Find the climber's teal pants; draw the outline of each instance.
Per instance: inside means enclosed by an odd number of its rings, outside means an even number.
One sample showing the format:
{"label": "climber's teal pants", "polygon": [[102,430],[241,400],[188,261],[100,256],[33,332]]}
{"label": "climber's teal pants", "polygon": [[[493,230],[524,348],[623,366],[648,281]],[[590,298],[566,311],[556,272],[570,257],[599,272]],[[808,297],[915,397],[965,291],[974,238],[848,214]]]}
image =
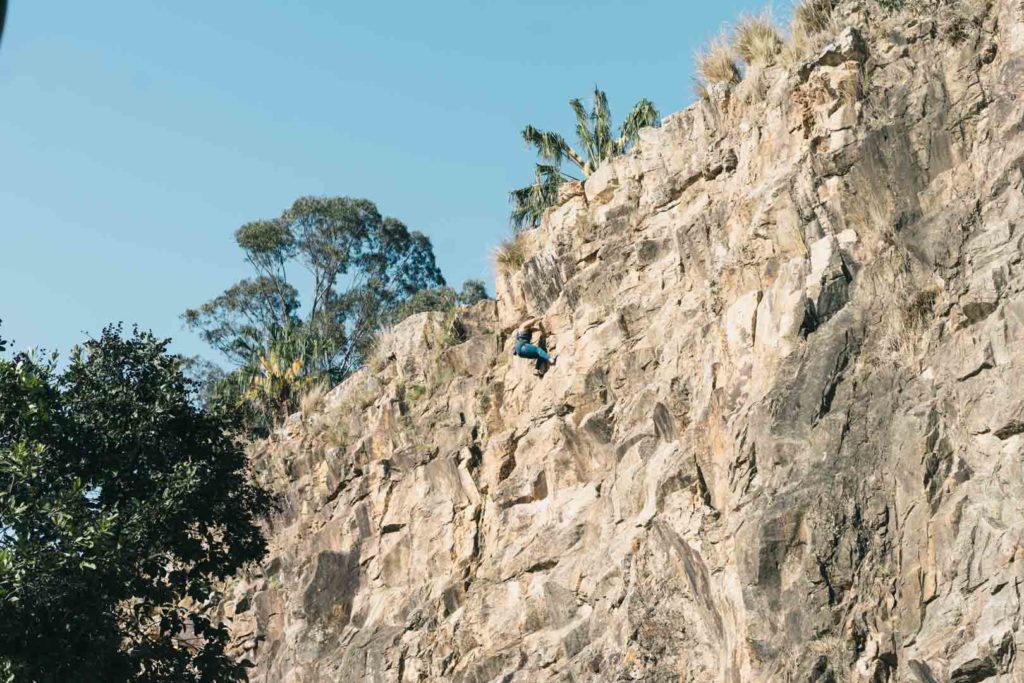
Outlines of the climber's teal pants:
{"label": "climber's teal pants", "polygon": [[550,363],[551,359],[547,352],[542,347],[527,343],[517,345],[516,351],[516,355],[522,358],[532,359],[536,360],[535,366],[538,371],[542,370],[545,363]]}

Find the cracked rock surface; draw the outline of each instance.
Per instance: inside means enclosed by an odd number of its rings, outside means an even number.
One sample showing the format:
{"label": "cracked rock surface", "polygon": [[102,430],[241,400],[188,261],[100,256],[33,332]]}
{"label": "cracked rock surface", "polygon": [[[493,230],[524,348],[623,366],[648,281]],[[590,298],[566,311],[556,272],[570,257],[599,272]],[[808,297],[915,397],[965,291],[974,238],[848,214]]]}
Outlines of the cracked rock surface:
{"label": "cracked rock surface", "polygon": [[[747,81],[647,128],[634,152],[605,164],[521,239],[528,257],[521,268],[498,279],[498,299],[457,313],[414,315],[383,338],[378,360],[329,394],[321,410],[293,417],[274,437],[252,447],[260,476],[282,496],[282,512],[268,523],[272,552],[263,566],[229,584],[221,610],[255,681],[797,681],[1024,682],[1021,586],[1024,575],[1024,304],[1024,5],[1015,0],[971,4],[962,18],[879,17],[876,2],[843,4],[851,28],[797,69],[766,69],[752,98]],[[513,328],[528,315],[544,315],[558,363],[541,379],[511,353]]]}

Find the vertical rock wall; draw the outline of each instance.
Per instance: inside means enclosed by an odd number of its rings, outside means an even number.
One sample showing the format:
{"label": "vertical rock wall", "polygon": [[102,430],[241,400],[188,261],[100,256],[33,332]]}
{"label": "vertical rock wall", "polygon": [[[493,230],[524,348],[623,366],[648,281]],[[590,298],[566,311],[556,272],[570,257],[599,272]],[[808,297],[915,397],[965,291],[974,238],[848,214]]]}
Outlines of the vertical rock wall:
{"label": "vertical rock wall", "polygon": [[[322,411],[293,418],[282,432],[254,448],[263,478],[282,494],[283,510],[270,526],[272,553],[263,567],[231,585],[223,610],[257,681],[916,681],[1023,681],[1020,587],[1024,574],[1024,276],[1021,264],[1024,217],[1024,7],[1016,0],[964,3],[934,16],[881,16],[874,1],[842,5],[847,29],[823,52],[795,70],[769,69],[646,130],[635,152],[603,166],[522,241],[528,257],[522,268],[499,281],[499,298],[457,315],[416,315],[385,337],[378,360],[331,393]],[[512,327],[532,314],[544,314],[559,362],[542,380],[510,353]]]}

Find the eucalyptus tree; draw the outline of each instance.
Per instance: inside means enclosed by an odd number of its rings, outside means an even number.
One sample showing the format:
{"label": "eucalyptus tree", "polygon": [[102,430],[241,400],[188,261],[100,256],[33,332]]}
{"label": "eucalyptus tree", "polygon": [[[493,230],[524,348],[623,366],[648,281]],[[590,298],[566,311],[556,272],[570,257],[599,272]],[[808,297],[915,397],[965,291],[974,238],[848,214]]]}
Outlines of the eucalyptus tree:
{"label": "eucalyptus tree", "polygon": [[[659,113],[651,101],[643,99],[636,103],[619,127],[617,136],[613,134],[612,118],[606,94],[595,86],[591,108],[589,112],[580,99],[571,99],[569,104],[576,118],[576,132],[577,148],[570,145],[561,134],[528,126],[521,131],[524,141],[538,153],[541,163],[536,164],[534,181],[531,185],[512,191],[509,196],[512,204],[511,223],[516,231],[537,225],[545,210],[557,201],[559,188],[564,181],[585,179],[590,176],[603,161],[625,153],[637,141],[641,127],[658,125]],[[579,175],[567,172],[566,166]]]}
{"label": "eucalyptus tree", "polygon": [[[246,223],[237,230],[234,237],[253,273],[204,305],[184,312],[184,321],[236,368],[218,381],[223,385],[214,394],[255,404],[264,426],[294,409],[303,388],[317,382],[337,383],[361,366],[381,325],[391,321],[393,311],[417,291],[446,285],[426,234],[408,229],[400,220],[382,215],[372,201],[345,197],[302,197],[277,218]],[[296,266],[306,274],[296,280]],[[305,284],[304,297],[296,284]]]}

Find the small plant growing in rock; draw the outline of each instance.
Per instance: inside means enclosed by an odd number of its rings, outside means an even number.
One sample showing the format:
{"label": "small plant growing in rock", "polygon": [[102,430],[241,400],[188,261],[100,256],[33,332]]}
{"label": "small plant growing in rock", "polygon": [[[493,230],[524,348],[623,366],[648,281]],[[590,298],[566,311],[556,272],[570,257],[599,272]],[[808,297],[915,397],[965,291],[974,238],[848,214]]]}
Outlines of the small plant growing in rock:
{"label": "small plant growing in rock", "polygon": [[795,7],[793,15],[794,19],[793,30],[794,36],[798,33],[808,36],[824,32],[833,28],[833,12],[836,0],[805,0]]}
{"label": "small plant growing in rock", "polygon": [[837,0],[803,0],[794,9],[789,38],[781,50],[778,61],[787,66],[796,65],[820,48],[832,37],[842,30],[835,11]]}
{"label": "small plant growing in rock", "polygon": [[735,48],[737,53],[749,67],[763,67],[772,65],[783,46],[784,42],[769,13],[764,13],[760,15],[744,17],[739,22],[735,30]]}
{"label": "small plant growing in rock", "polygon": [[906,302],[902,310],[902,320],[905,327],[917,331],[925,329],[934,319],[934,311],[942,291],[936,286],[918,291]]}
{"label": "small plant growing in rock", "polygon": [[393,358],[392,349],[394,342],[394,336],[393,327],[389,326],[382,329],[375,335],[369,355],[369,367],[376,373],[381,373]]}
{"label": "small plant growing in rock", "polygon": [[321,382],[313,385],[301,396],[299,403],[301,416],[304,422],[308,422],[313,417],[323,408],[325,397],[327,393],[327,388],[326,384]]}
{"label": "small plant growing in rock", "polygon": [[526,253],[524,247],[522,238],[518,236],[504,239],[494,251],[494,259],[496,267],[500,274],[508,276],[511,273],[520,269],[524,264],[526,260]]}
{"label": "small plant growing in rock", "polygon": [[324,442],[327,447],[342,450],[346,447],[349,440],[349,434],[347,424],[338,416],[334,424],[327,428],[324,433]]}
{"label": "small plant growing in rock", "polygon": [[446,365],[444,365],[431,374],[428,380],[428,392],[434,394],[439,389],[447,385],[455,379],[458,375],[454,369]]}
{"label": "small plant growing in rock", "polygon": [[405,395],[409,403],[414,404],[420,400],[426,395],[427,391],[426,387],[417,384],[406,386]]}
{"label": "small plant growing in rock", "polygon": [[707,87],[703,84],[737,84],[741,79],[741,75],[734,51],[725,37],[721,36],[711,42],[707,48],[697,56],[697,69],[702,87]]}
{"label": "small plant growing in rock", "polygon": [[361,410],[365,410],[374,404],[378,397],[378,393],[374,391],[369,387],[363,386],[352,392],[350,398],[350,402]]}

